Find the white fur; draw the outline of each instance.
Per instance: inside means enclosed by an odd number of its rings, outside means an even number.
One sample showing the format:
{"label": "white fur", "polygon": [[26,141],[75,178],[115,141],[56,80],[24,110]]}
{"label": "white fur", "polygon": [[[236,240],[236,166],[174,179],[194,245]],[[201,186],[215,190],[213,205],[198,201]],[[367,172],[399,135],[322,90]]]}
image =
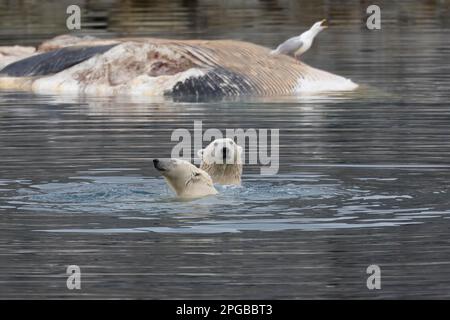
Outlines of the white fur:
{"label": "white fur", "polygon": [[166,180],[168,184],[176,193],[180,198],[194,198],[217,194],[217,190],[214,188],[212,179],[207,173],[188,162],[180,159],[159,159],[159,165],[154,167],[158,169]]}
{"label": "white fur", "polygon": [[[198,155],[202,160],[200,168],[206,171],[212,178],[215,183],[239,185],[241,184],[242,169],[242,147],[238,145],[231,139],[226,138],[224,139],[217,139],[212,142],[205,148],[198,151]],[[223,149],[229,150],[226,153],[226,158],[223,157]]]}

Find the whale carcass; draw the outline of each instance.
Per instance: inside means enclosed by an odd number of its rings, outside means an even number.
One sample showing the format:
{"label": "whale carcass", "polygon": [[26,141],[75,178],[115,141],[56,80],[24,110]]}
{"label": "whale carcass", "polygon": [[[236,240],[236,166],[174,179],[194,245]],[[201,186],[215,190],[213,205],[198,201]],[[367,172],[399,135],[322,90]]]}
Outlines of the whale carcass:
{"label": "whale carcass", "polygon": [[160,96],[222,96],[255,95],[262,96],[299,94],[303,92],[338,91],[353,90],[358,86],[350,80],[315,68],[284,55],[271,55],[269,48],[247,42],[231,40],[176,40],[152,38],[130,38],[106,40],[68,36],[60,36],[43,43],[34,50],[28,50],[0,70],[0,89],[19,89],[42,93],[73,93],[99,95],[117,95],[122,94]]}

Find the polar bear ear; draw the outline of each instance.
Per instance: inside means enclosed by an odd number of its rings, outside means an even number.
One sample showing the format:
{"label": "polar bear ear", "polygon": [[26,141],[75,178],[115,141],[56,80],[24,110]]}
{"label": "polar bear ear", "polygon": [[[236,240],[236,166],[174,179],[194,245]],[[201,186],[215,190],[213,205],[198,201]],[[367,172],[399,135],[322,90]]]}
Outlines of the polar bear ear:
{"label": "polar bear ear", "polygon": [[200,159],[203,159],[204,149],[199,149],[201,150],[198,150],[197,154]]}

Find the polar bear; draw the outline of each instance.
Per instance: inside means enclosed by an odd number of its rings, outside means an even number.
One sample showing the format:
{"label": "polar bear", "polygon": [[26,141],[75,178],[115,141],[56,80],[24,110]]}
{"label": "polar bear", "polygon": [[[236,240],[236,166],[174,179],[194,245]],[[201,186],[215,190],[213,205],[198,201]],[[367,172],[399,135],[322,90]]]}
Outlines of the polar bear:
{"label": "polar bear", "polygon": [[206,148],[199,150],[197,154],[202,161],[201,162],[200,168],[208,173],[212,178],[215,184],[216,183],[227,185],[241,185],[241,177],[243,169],[242,164],[242,147],[238,145],[230,138],[226,138],[224,139],[217,139],[210,143]]}
{"label": "polar bear", "polygon": [[176,192],[177,196],[184,198],[191,198],[200,197],[217,194],[217,190],[213,187],[213,182],[209,174],[193,165],[187,161],[179,159],[153,159],[154,166],[163,176],[166,180],[169,186]]}

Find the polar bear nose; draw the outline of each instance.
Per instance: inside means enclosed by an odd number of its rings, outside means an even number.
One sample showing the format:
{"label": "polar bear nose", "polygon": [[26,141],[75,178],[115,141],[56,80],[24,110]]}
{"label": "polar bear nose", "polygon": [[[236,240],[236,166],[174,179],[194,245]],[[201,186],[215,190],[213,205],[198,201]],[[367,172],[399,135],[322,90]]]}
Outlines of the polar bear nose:
{"label": "polar bear nose", "polygon": [[227,148],[225,147],[223,148],[222,149],[222,155],[223,159],[227,158]]}
{"label": "polar bear nose", "polygon": [[165,159],[159,160],[161,159],[153,159],[153,163],[155,168],[159,171],[166,171],[168,165],[166,160]]}
{"label": "polar bear nose", "polygon": [[153,163],[155,168],[160,171],[163,169],[161,165],[161,163],[159,159],[153,159]]}

